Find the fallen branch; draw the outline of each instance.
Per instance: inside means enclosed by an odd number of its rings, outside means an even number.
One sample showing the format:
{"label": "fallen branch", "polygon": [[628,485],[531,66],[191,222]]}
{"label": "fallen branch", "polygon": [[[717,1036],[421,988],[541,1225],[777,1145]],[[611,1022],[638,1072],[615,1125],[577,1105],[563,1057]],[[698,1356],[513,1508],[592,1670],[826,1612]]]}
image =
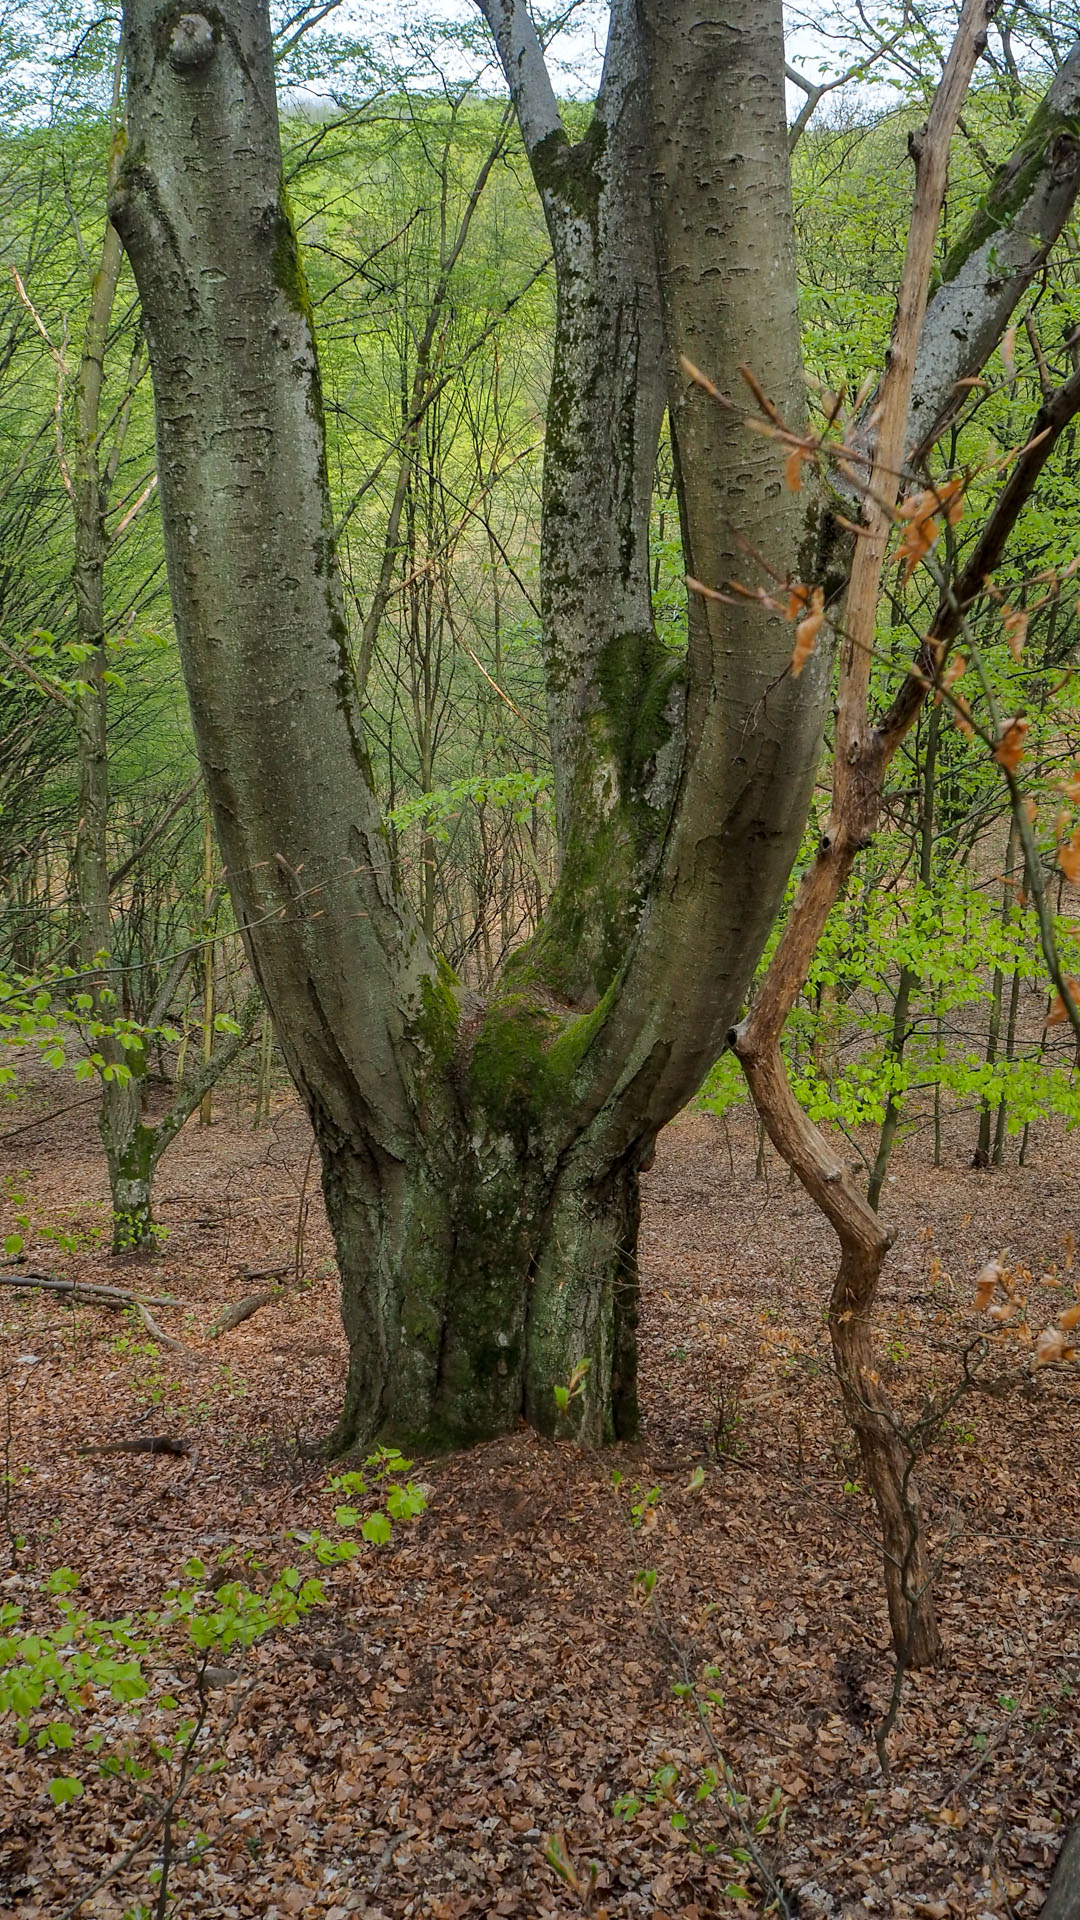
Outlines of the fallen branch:
{"label": "fallen branch", "polygon": [[94,1304],[112,1307],[184,1307],[191,1303],[168,1296],[138,1296],[126,1290],[115,1288],[103,1283],[72,1281],[56,1275],[30,1270],[19,1274],[0,1273],[0,1285],[47,1291],[71,1297],[78,1304]]}
{"label": "fallen branch", "polygon": [[192,1351],[185,1342],[164,1333],[152,1316],[147,1306],[140,1299],[132,1302],[152,1339],[162,1346],[173,1351],[179,1352],[194,1358]]}
{"label": "fallen branch", "polygon": [[208,1329],[207,1339],[218,1339],[253,1316],[260,1310],[280,1297],[280,1289],[274,1288],[269,1290],[253,1294],[230,1306],[223,1309]]}
{"label": "fallen branch", "polygon": [[169,1455],[175,1457],[187,1457],[191,1450],[187,1442],[165,1435],[141,1436],[130,1439],[95,1445],[84,1445],[79,1448],[80,1455],[103,1455],[144,1453],[154,1455]]}

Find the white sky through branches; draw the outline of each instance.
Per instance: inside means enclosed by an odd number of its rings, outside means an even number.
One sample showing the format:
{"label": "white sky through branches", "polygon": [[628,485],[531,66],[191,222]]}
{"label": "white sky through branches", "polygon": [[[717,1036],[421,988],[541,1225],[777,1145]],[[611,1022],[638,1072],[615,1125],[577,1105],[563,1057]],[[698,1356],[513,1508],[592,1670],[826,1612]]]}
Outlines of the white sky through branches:
{"label": "white sky through branches", "polygon": [[[348,26],[400,59],[402,55],[422,56],[425,41],[424,22],[478,29],[481,16],[474,0],[351,0],[347,0],[337,19],[347,19]],[[608,9],[603,0],[581,0],[571,24],[551,41],[548,56],[557,92],[563,97],[590,98],[595,92],[601,74]],[[795,27],[789,35],[789,55],[794,64],[806,63],[809,78],[818,79],[822,59],[829,53],[822,39],[804,27]],[[463,49],[458,63],[462,77],[476,66]],[[448,45],[438,50],[439,63],[449,71],[453,63]],[[791,109],[797,112],[804,95],[789,88]],[[540,18],[556,9],[537,4],[533,12]],[[501,79],[493,65],[491,83],[501,88]],[[328,23],[332,32],[336,21],[332,15]]]}

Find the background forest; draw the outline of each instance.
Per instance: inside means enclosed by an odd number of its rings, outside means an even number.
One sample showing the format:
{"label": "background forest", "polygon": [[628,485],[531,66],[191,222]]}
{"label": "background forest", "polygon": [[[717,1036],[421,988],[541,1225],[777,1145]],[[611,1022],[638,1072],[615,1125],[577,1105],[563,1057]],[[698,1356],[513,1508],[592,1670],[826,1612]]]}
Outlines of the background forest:
{"label": "background forest", "polygon": [[[1053,1559],[1070,1593],[1080,1579],[1074,1514],[1054,1505],[1074,1444],[1072,1131],[1080,1120],[1080,698],[1080,449],[1071,415],[1031,491],[955,660],[889,763],[879,829],[857,857],[781,1036],[789,1081],[874,1208],[908,1229],[874,1337],[909,1496],[916,1467],[931,1521],[935,1598],[955,1663],[918,1669],[919,1608],[881,1651],[879,1523],[824,1348],[821,1275],[836,1263],[821,1219],[777,1160],[736,1051],[725,1051],[661,1146],[646,1195],[645,1446],[609,1470],[573,1441],[590,1358],[555,1389],[558,1450],[521,1433],[419,1476],[393,1448],[326,1474],[304,1446],[341,1389],[334,1252],[316,1193],[315,1149],[237,928],[196,753],[166,581],[149,360],[134,277],[106,211],[126,146],[118,17],[65,3],[0,16],[0,1188],[5,1320],[0,1709],[16,1812],[0,1867],[0,1914],[164,1920],[167,1914],[688,1914],[1067,1914],[1042,1900],[1075,1792],[1069,1598],[1031,1572]],[[482,23],[397,10],[389,26],[315,5],[273,11],[285,182],[320,353],[331,499],[354,674],[394,873],[472,1009],[536,932],[558,876],[555,788],[541,640],[541,498],[557,297],[551,240],[520,132]],[[935,96],[960,7],[790,10],[789,106],[802,339],[816,443],[858,413],[888,355],[912,213],[912,144]],[[1071,216],[926,465],[945,510],[932,556],[919,519],[884,576],[870,678],[875,711],[963,571],[1036,416],[1080,369],[1080,257]],[[1050,76],[1073,70],[1080,11],[1005,0],[957,122],[932,287],[979,226],[1007,155],[1036,164]],[[671,440],[664,428],[653,493],[650,550],[655,627],[673,664],[688,652],[688,591]],[[44,1357],[60,1368],[78,1484],[41,1465],[21,1426]],[[835,725],[831,717],[803,844],[758,975],[763,980],[831,818]],[[574,33],[561,114],[574,134],[590,125],[590,35],[606,10],[585,4],[547,22]],[[1002,1525],[975,1524],[963,1483],[977,1473]],[[140,1529],[158,1526],[173,1577],[166,1589]],[[115,1338],[82,1325],[105,1307],[125,1313]],[[993,1331],[972,1335],[969,1267]],[[49,1893],[39,1861],[68,1817]],[[195,1350],[195,1301],[221,1306]],[[272,763],[281,719],[267,703],[263,751]],[[921,1552],[919,1493],[902,1514]],[[110,1437],[134,1404],[136,1439]],[[159,1324],[183,1305],[182,1339]]]}

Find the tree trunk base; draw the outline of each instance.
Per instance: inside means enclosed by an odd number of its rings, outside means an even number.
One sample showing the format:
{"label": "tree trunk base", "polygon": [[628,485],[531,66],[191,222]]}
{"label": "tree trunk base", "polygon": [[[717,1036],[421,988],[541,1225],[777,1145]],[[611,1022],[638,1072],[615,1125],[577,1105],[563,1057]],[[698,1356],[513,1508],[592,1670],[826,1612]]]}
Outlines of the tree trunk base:
{"label": "tree trunk base", "polygon": [[328,1444],[335,1453],[385,1440],[411,1453],[440,1454],[512,1432],[524,1421],[548,1436],[598,1444],[634,1438],[638,1432],[637,1355],[639,1194],[637,1165],[623,1165],[590,1182],[555,1181],[546,1193],[516,1164],[498,1177],[468,1169],[454,1183],[419,1168],[398,1184],[390,1207],[386,1190],[374,1196],[364,1170],[338,1153],[325,1158],[324,1188],[342,1276],[342,1311],[351,1351],[344,1407]]}

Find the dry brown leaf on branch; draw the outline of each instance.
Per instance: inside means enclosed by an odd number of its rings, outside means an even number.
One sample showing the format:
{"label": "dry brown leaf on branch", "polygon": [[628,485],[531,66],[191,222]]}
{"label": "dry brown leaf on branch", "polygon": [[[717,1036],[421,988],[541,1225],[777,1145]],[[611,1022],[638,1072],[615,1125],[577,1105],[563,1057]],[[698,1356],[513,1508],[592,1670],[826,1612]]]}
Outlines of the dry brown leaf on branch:
{"label": "dry brown leaf on branch", "polygon": [[1025,610],[1016,610],[1006,606],[1004,613],[1004,627],[1011,655],[1018,664],[1022,658],[1030,618]]}
{"label": "dry brown leaf on branch", "polygon": [[1003,1267],[997,1262],[987,1262],[976,1276],[976,1285],[975,1308],[979,1311],[986,1310],[990,1305],[999,1286],[1003,1283],[1005,1276]]}
{"label": "dry brown leaf on branch", "polygon": [[911,496],[900,505],[899,512],[901,518],[908,523],[898,549],[898,558],[905,563],[904,577],[905,583],[919,564],[933,548],[940,534],[938,515],[943,514],[949,525],[956,525],[964,512],[964,479],[958,478],[936,487],[932,487]]}
{"label": "dry brown leaf on branch", "polygon": [[795,646],[791,658],[792,678],[798,678],[815,648],[817,637],[825,620],[823,587],[819,586],[813,589],[809,609],[799,621],[796,630]]}
{"label": "dry brown leaf on branch", "polygon": [[1068,1331],[1080,1324],[1080,1302],[1059,1315],[1059,1324],[1062,1329]]}
{"label": "dry brown leaf on branch", "polygon": [[[1068,1017],[1068,1012],[1062,996],[1058,993],[1054,998],[1045,1024],[1047,1028],[1053,1027],[1064,1023]],[[1069,993],[1075,1003],[1080,993],[1080,981],[1071,978],[1067,984]]]}
{"label": "dry brown leaf on branch", "polygon": [[708,586],[699,580],[691,576],[686,576],[685,581],[688,591],[710,601],[728,605],[734,604],[733,597]]}
{"label": "dry brown leaf on branch", "polygon": [[747,363],[740,363],[737,370],[751,392],[762,413],[777,426],[782,428],[784,423],[775,405],[769,399],[753,371]]}
{"label": "dry brown leaf on branch", "polygon": [[1001,723],[998,741],[993,753],[994,760],[1010,772],[1015,772],[1024,755],[1024,745],[1030,722],[1022,716],[1016,716]]}
{"label": "dry brown leaf on branch", "polygon": [[788,489],[794,492],[802,491],[802,468],[804,461],[811,457],[810,449],[800,445],[793,448],[789,454],[785,467],[785,478]]}
{"label": "dry brown leaf on branch", "polygon": [[1067,797],[1074,802],[1080,801],[1080,763],[1076,763],[1073,768],[1070,776],[1064,787],[1064,791]]}
{"label": "dry brown leaf on branch", "polygon": [[680,363],[683,370],[692,383],[698,386],[713,400],[729,411],[736,411],[734,404],[727,396],[723,395],[700,369],[685,356],[680,356]]}
{"label": "dry brown leaf on branch", "polygon": [[1038,1337],[1035,1348],[1035,1365],[1040,1366],[1054,1362],[1073,1360],[1077,1354],[1077,1348],[1068,1344],[1062,1331],[1056,1327],[1051,1327],[1044,1330]]}
{"label": "dry brown leaf on branch", "polygon": [[954,721],[960,732],[967,738],[972,738],[974,734],[974,728],[970,715],[971,710],[969,704],[963,695],[953,695],[953,715]]}
{"label": "dry brown leaf on branch", "polygon": [[940,527],[934,515],[936,497],[931,490],[912,497],[901,505],[900,513],[908,523],[898,549],[898,559],[904,563],[904,582],[908,580],[919,564],[932,549],[939,537]]}
{"label": "dry brown leaf on branch", "polygon": [[1074,885],[1080,878],[1080,826],[1074,832],[1070,840],[1058,849],[1057,864],[1067,880]]}
{"label": "dry brown leaf on branch", "polygon": [[1006,329],[1001,339],[1001,357],[1006,373],[1010,380],[1015,376],[1016,367],[1015,360],[1015,349],[1017,333],[1017,327],[1015,323]]}

